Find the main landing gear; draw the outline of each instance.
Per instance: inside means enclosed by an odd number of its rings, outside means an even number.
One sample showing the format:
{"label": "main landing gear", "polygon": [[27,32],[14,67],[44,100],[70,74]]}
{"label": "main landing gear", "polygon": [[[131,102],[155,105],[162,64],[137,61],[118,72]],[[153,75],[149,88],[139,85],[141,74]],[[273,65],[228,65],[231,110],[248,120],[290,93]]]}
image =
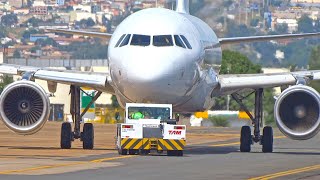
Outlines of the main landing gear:
{"label": "main landing gear", "polygon": [[261,88],[257,89],[253,92],[255,95],[255,109],[254,116],[252,115],[248,109],[244,104],[242,101],[244,99],[251,95],[252,93],[251,93],[247,96],[244,97],[236,93],[232,94],[232,96],[241,107],[245,111],[252,121],[253,127],[253,134],[251,134],[251,130],[250,126],[244,126],[241,128],[240,145],[240,151],[243,152],[250,152],[251,150],[251,146],[253,143],[257,143],[259,142],[262,146],[262,151],[266,153],[274,151],[273,150],[273,131],[272,127],[267,126],[263,128],[263,133],[261,136],[260,131],[260,127],[262,123],[263,111],[263,89]]}
{"label": "main landing gear", "polygon": [[99,92],[93,97],[91,101],[80,115],[80,95],[81,89],[80,87],[71,85],[70,88],[71,100],[70,113],[71,113],[74,124],[74,129],[72,132],[72,128],[71,123],[67,122],[64,122],[61,127],[61,136],[60,145],[62,149],[70,149],[71,147],[71,143],[76,139],[80,139],[83,143],[83,149],[93,149],[94,145],[94,131],[93,124],[91,123],[85,123],[83,126],[83,130],[84,131],[80,132],[80,126],[83,115],[87,112],[90,107],[96,100],[101,94],[101,92]]}

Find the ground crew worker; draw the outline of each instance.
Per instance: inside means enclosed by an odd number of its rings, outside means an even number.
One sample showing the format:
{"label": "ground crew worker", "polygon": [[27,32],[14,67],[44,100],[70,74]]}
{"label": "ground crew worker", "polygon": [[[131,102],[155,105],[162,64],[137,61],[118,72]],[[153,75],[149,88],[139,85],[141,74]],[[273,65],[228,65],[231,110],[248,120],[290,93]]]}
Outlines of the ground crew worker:
{"label": "ground crew worker", "polygon": [[134,113],[133,113],[131,117],[133,118],[131,119],[143,119],[144,117],[144,115],[140,112],[139,111]]}

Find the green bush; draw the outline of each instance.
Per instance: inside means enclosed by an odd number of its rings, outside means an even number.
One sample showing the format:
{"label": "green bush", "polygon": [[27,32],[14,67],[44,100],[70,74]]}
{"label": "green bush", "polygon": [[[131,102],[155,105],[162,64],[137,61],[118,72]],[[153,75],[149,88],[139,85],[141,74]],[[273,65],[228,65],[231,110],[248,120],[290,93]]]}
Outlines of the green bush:
{"label": "green bush", "polygon": [[209,119],[213,124],[214,126],[221,127],[229,127],[230,125],[229,120],[228,122],[228,118],[219,116],[214,116],[216,117],[210,117]]}

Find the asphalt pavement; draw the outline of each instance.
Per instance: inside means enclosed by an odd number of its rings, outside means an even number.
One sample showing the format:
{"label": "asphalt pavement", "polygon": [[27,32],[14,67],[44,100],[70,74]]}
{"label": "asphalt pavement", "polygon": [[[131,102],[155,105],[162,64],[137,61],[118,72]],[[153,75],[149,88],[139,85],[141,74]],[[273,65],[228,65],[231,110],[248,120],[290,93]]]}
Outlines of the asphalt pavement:
{"label": "asphalt pavement", "polygon": [[[66,179],[70,180],[93,179],[99,179],[104,180],[108,179],[131,180],[140,179],[138,180],[189,179],[272,179],[320,179],[320,144],[319,135],[310,140],[304,141],[293,141],[277,133],[274,145],[274,153],[262,153],[260,144],[253,145],[251,153],[243,153],[239,152],[239,142],[238,138],[231,139],[224,141],[209,143],[189,145],[187,148],[183,157],[169,157],[165,155],[133,156],[119,156],[114,150],[105,154],[101,153],[96,155],[92,154],[84,156],[64,158],[59,160],[53,164],[48,161],[32,167],[22,167],[12,170],[4,170],[0,165],[0,180],[15,180],[19,179],[30,180],[46,179],[47,180],[59,180]],[[2,164],[10,163],[10,159],[2,159]],[[220,131],[228,131],[228,129],[224,129]]]}

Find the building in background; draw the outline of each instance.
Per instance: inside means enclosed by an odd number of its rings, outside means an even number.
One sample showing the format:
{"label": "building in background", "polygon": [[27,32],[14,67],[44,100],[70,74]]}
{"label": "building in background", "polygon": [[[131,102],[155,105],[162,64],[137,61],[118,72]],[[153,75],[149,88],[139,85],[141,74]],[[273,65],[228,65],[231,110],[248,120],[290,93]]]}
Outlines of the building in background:
{"label": "building in background", "polygon": [[27,4],[26,0],[8,0],[9,5],[16,8],[21,8]]}
{"label": "building in background", "polygon": [[56,4],[56,0],[44,0],[44,2],[46,5],[47,6],[55,6]]}
{"label": "building in background", "polygon": [[56,0],[56,4],[59,6],[64,6],[65,2],[65,0]]}

